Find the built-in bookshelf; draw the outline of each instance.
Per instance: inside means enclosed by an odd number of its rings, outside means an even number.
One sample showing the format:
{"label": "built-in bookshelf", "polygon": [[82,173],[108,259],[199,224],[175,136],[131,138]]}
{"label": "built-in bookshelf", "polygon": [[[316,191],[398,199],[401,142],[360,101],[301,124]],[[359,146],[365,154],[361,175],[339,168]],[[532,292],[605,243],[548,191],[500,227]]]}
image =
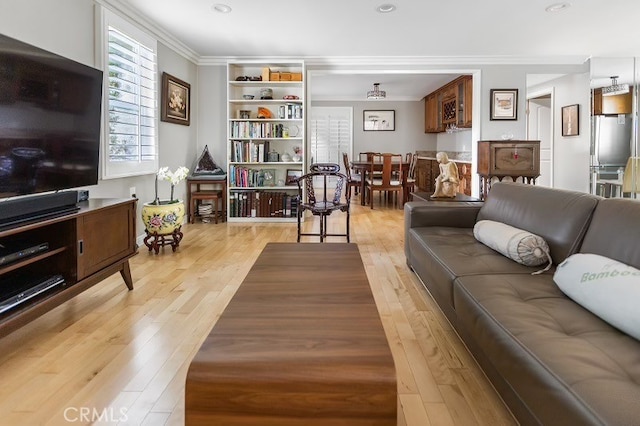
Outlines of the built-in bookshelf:
{"label": "built-in bookshelf", "polygon": [[228,89],[227,108],[228,125],[227,132],[228,169],[227,210],[228,221],[296,221],[297,213],[296,197],[298,189],[291,179],[304,173],[306,169],[305,162],[305,69],[303,61],[282,62],[232,61],[227,64]]}

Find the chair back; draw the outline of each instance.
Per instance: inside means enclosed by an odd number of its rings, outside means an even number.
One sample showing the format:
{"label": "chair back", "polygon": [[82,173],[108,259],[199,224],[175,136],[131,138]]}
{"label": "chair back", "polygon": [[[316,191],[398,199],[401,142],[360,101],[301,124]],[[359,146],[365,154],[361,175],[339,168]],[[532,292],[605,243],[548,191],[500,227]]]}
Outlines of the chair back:
{"label": "chair back", "polygon": [[[329,206],[338,206],[348,177],[339,172],[340,166],[334,163],[315,163],[310,166],[310,172],[302,176],[296,180],[298,187],[298,198],[300,203],[304,203],[303,196],[303,190],[306,191],[307,199],[307,204],[314,206],[318,206],[319,209],[332,208]],[[348,184],[346,187],[346,204],[348,208],[350,196]],[[316,194],[316,189],[320,189],[322,194]],[[333,194],[328,193],[332,187]]]}
{"label": "chair back", "polygon": [[640,157],[629,157],[623,174],[622,193],[640,193]]}
{"label": "chair back", "polygon": [[374,155],[371,165],[371,171],[370,176],[374,176],[375,169],[382,166],[381,174],[377,176],[377,178],[373,180],[373,186],[385,188],[395,187],[401,185],[406,177],[406,173],[403,169],[403,159],[401,154],[384,153]]}
{"label": "chair back", "polygon": [[360,152],[359,155],[359,161],[365,161],[369,162],[373,161],[375,155],[376,155],[380,154],[376,152]]}
{"label": "chair back", "polygon": [[348,154],[344,152],[343,151],[342,155],[345,173],[345,176],[346,174],[348,180],[351,181],[351,166],[348,158]]}
{"label": "chair back", "polygon": [[408,153],[407,155],[408,159],[407,163],[409,163],[407,174],[407,178],[412,179],[416,178],[415,177],[415,169],[418,155],[415,153]]}

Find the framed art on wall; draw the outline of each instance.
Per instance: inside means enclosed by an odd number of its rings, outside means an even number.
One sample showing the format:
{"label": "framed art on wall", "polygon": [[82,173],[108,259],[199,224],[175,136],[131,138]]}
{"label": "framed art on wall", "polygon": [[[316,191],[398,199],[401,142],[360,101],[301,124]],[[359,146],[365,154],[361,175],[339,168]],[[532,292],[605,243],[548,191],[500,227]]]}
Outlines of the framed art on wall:
{"label": "framed art on wall", "polygon": [[363,131],[395,131],[395,110],[363,110]]}
{"label": "framed art on wall", "polygon": [[490,107],[490,120],[517,120],[518,89],[491,89],[490,94],[490,98],[491,102]]}
{"label": "framed art on wall", "polygon": [[161,109],[161,121],[190,126],[190,84],[183,81],[163,71],[162,78]]}
{"label": "framed art on wall", "polygon": [[562,136],[575,136],[579,135],[579,105],[577,104],[565,106],[561,108],[562,120]]}

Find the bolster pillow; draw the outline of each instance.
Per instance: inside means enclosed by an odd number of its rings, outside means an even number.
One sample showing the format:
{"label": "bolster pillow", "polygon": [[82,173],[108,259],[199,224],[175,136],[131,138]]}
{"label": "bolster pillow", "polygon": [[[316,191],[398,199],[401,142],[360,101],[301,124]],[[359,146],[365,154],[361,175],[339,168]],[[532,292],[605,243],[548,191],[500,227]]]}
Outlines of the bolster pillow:
{"label": "bolster pillow", "polygon": [[548,245],[542,237],[524,230],[519,229],[503,223],[489,220],[481,220],[475,224],[473,232],[476,239],[494,250],[515,261],[526,266],[539,266],[546,262],[549,262],[545,269],[535,272],[534,274],[540,273],[550,269],[552,262]]}

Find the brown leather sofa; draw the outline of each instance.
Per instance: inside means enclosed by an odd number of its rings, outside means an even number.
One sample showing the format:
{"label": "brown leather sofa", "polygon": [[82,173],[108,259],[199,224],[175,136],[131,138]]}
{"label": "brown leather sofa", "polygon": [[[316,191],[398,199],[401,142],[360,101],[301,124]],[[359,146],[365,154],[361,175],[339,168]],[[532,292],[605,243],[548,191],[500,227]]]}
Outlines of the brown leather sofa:
{"label": "brown leather sofa", "polygon": [[[640,269],[640,201],[620,199],[605,199],[583,193],[512,183],[495,183],[484,203],[426,202],[410,202],[405,205],[405,251],[408,263],[434,298],[518,421],[523,425],[640,425],[640,342],[608,324],[563,294],[552,280],[555,267],[571,254],[578,252],[599,254]],[[477,241],[473,235],[473,224],[482,219],[498,221],[539,235],[547,241],[553,261],[552,269],[540,275],[530,275],[542,267],[527,267],[513,261]]]}

